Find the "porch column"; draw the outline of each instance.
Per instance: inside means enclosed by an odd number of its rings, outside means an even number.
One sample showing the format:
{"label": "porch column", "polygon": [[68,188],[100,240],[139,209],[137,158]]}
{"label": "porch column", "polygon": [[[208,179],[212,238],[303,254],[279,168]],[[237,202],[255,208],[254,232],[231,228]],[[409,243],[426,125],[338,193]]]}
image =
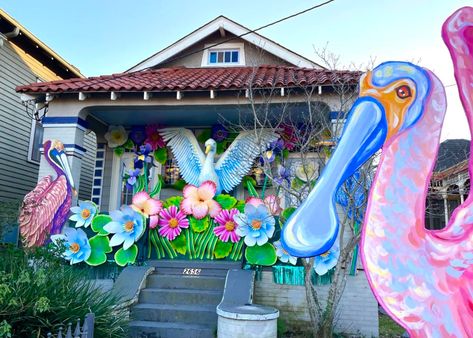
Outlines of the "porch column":
{"label": "porch column", "polygon": [[[65,151],[68,158],[72,176],[74,181],[74,187],[78,193],[80,182],[80,176],[83,156],[86,151],[83,146],[84,144],[84,134],[87,129],[87,122],[79,117],[58,117],[44,117],[42,123],[44,128],[43,143],[47,140],[60,140],[64,145]],[[44,156],[41,156],[38,178],[39,180],[45,176],[52,175],[54,179],[56,175],[54,170],[46,160]],[[77,201],[77,195],[73,195],[72,204],[75,205]]]}
{"label": "porch column", "polygon": [[444,205],[444,209],[445,225],[449,224],[448,223],[449,217],[448,204],[447,197],[447,193],[443,193],[445,194],[442,194]]}

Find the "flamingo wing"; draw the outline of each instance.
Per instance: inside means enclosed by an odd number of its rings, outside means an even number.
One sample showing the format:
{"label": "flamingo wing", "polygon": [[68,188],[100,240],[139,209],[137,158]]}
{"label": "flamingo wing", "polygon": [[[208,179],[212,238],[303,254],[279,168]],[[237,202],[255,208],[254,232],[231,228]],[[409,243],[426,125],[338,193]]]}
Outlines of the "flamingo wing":
{"label": "flamingo wing", "polygon": [[205,160],[205,156],[200,147],[197,140],[194,135],[190,130],[183,128],[166,128],[158,130],[167,144],[171,149],[176,159],[182,176],[187,183],[197,186],[199,186],[199,177]]}
{"label": "flamingo wing", "polygon": [[67,181],[65,176],[60,175],[54,182],[50,176],[42,178],[35,188],[25,196],[20,212],[19,219],[19,225],[21,234],[24,238],[24,242],[27,247],[38,246],[42,245],[49,235],[56,213],[64,202],[67,196]]}
{"label": "flamingo wing", "polygon": [[241,132],[226,151],[219,159],[215,167],[216,172],[219,178],[222,189],[229,192],[241,182],[242,177],[248,173],[252,166],[255,158],[265,150],[269,144],[269,143],[278,139],[278,135],[272,131],[264,129],[260,131],[251,131]]}

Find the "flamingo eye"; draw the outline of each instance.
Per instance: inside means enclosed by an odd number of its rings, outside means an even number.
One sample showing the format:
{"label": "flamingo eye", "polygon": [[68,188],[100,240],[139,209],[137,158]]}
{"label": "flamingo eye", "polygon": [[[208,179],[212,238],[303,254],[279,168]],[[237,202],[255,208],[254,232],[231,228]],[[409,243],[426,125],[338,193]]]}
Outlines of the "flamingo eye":
{"label": "flamingo eye", "polygon": [[397,88],[396,89],[396,93],[399,98],[404,99],[408,98],[412,96],[411,90],[408,85],[403,85]]}

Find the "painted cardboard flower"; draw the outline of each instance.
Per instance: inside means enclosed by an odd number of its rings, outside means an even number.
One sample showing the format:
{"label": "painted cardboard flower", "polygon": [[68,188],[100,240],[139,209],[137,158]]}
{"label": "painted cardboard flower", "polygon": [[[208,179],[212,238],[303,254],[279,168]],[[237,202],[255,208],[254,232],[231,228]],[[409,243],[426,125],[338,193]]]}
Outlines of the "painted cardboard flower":
{"label": "painted cardboard flower", "polygon": [[264,199],[264,203],[267,207],[271,215],[275,216],[279,216],[282,211],[282,209],[280,205],[280,198],[274,195],[267,195]]}
{"label": "painted cardboard flower", "polygon": [[226,242],[230,241],[234,243],[238,242],[240,240],[240,236],[236,234],[237,224],[234,218],[240,212],[234,208],[229,210],[222,210],[214,219],[219,225],[214,228],[214,233],[221,241]]}
{"label": "painted cardboard flower", "polygon": [[145,230],[143,217],[141,213],[137,212],[128,206],[123,206],[120,210],[111,211],[110,214],[112,221],[105,225],[104,228],[107,232],[114,234],[110,241],[110,246],[117,246],[123,243],[123,247],[126,251],[129,248],[141,237]]}
{"label": "painted cardboard flower", "polygon": [[151,148],[154,150],[165,147],[165,143],[158,131],[159,127],[158,125],[149,125],[145,127],[146,135],[145,143],[150,144]]}
{"label": "painted cardboard flower", "polygon": [[276,256],[277,254],[279,260],[284,263],[288,263],[288,262],[293,265],[296,265],[297,263],[297,257],[292,256],[283,248],[281,242],[279,241],[277,241],[273,243],[273,244],[276,249]]}
{"label": "painted cardboard flower", "polygon": [[184,198],[181,204],[181,209],[188,215],[192,215],[198,219],[202,219],[208,214],[213,218],[217,216],[221,210],[221,206],[213,199],[216,193],[216,186],[214,182],[210,181],[206,181],[199,187],[191,185],[186,185],[183,190],[183,194]]}
{"label": "painted cardboard flower", "polygon": [[108,131],[104,136],[107,141],[110,148],[115,148],[121,146],[127,142],[128,136],[127,132],[123,126],[116,126],[113,125],[109,126]]}
{"label": "painted cardboard flower", "polygon": [[211,133],[212,137],[216,142],[220,142],[224,140],[228,137],[228,131],[224,126],[220,124],[217,124],[212,126]]}
{"label": "painted cardboard flower", "polygon": [[135,184],[137,180],[137,177],[141,174],[141,170],[139,169],[132,169],[127,171],[129,176],[126,183],[126,187],[129,189],[132,189]]}
{"label": "painted cardboard flower", "polygon": [[282,185],[286,181],[289,186],[290,184],[291,176],[290,171],[283,166],[279,164],[278,166],[277,175],[274,180],[278,185]]}
{"label": "painted cardboard flower", "polygon": [[314,256],[314,269],[317,274],[321,276],[327,273],[331,269],[336,266],[339,258],[340,253],[338,245],[334,244],[330,250],[318,256]]}
{"label": "painted cardboard flower", "polygon": [[91,247],[86,234],[82,229],[77,229],[68,227],[64,227],[64,234],[52,235],[51,239],[55,244],[60,245],[60,244],[65,245],[66,249],[63,255],[66,260],[70,261],[71,265],[87,260],[90,256],[91,252]]}
{"label": "painted cardboard flower", "polygon": [[146,134],[145,127],[143,126],[133,126],[129,134],[129,138],[133,141],[135,145],[140,145],[144,142],[146,138]]}
{"label": "painted cardboard flower", "polygon": [[152,146],[150,144],[146,143],[146,144],[140,146],[138,150],[135,152],[134,167],[134,168],[138,169],[142,169],[144,167],[144,163],[150,163],[152,162],[152,158],[150,154],[152,150]]}
{"label": "painted cardboard flower", "polygon": [[142,213],[145,217],[150,219],[149,227],[153,229],[158,225],[159,218],[159,214],[162,209],[162,202],[156,199],[150,197],[148,193],[143,191],[134,195],[132,199],[132,203],[131,207],[136,211]]}
{"label": "painted cardboard flower", "polygon": [[234,217],[234,218],[238,225],[236,232],[237,235],[244,237],[244,241],[247,246],[253,246],[256,244],[260,246],[264,244],[273,236],[275,229],[275,219],[269,213],[267,207],[263,204],[256,206],[252,204],[246,204],[243,215],[242,212]]}
{"label": "painted cardboard flower", "polygon": [[69,220],[76,222],[75,227],[81,227],[83,226],[88,227],[91,223],[93,219],[97,212],[97,206],[93,202],[89,201],[79,201],[79,206],[71,207],[70,211],[74,214],[69,217]]}
{"label": "painted cardboard flower", "polygon": [[160,214],[159,225],[159,234],[164,237],[171,241],[175,239],[181,232],[182,228],[189,228],[189,222],[184,212],[178,210],[176,206],[173,205],[168,208],[161,210]]}
{"label": "painted cardboard flower", "polygon": [[293,126],[288,124],[283,124],[281,127],[282,129],[280,133],[282,140],[283,138],[284,144],[284,148],[285,148],[291,151],[295,149],[295,145],[297,141],[296,131],[295,130]]}

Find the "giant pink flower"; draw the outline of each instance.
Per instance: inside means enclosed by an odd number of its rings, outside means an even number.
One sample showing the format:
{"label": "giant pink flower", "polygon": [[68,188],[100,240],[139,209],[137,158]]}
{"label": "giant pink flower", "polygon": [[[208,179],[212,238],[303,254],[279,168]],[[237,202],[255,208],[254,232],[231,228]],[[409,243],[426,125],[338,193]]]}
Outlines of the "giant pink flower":
{"label": "giant pink flower", "polygon": [[214,233],[221,241],[226,242],[230,241],[234,243],[238,242],[240,240],[240,236],[235,233],[236,227],[237,229],[237,224],[234,219],[234,216],[240,212],[234,208],[229,210],[223,210],[215,217],[215,221],[220,225],[214,228]]}
{"label": "giant pink flower", "polygon": [[164,140],[158,131],[159,127],[158,125],[147,125],[145,129],[146,133],[146,138],[144,142],[146,144],[150,144],[153,150],[157,150],[156,149],[165,147],[165,143]]}
{"label": "giant pink flower", "polygon": [[206,181],[199,187],[191,185],[186,185],[183,190],[184,199],[181,203],[181,209],[188,215],[192,214],[195,218],[200,219],[204,218],[208,213],[212,218],[216,217],[221,210],[221,206],[213,199],[216,193],[216,186],[214,182],[210,181]]}
{"label": "giant pink flower", "polygon": [[181,232],[182,228],[189,228],[189,222],[185,215],[182,211],[178,211],[177,207],[172,204],[168,209],[164,209],[160,212],[159,227],[159,234],[164,237],[171,241],[175,239]]}
{"label": "giant pink flower", "polygon": [[133,196],[132,203],[131,207],[136,211],[140,212],[146,217],[150,219],[149,227],[153,229],[158,225],[159,217],[158,215],[162,209],[162,205],[161,201],[150,197],[148,193],[144,191],[139,192]]}

